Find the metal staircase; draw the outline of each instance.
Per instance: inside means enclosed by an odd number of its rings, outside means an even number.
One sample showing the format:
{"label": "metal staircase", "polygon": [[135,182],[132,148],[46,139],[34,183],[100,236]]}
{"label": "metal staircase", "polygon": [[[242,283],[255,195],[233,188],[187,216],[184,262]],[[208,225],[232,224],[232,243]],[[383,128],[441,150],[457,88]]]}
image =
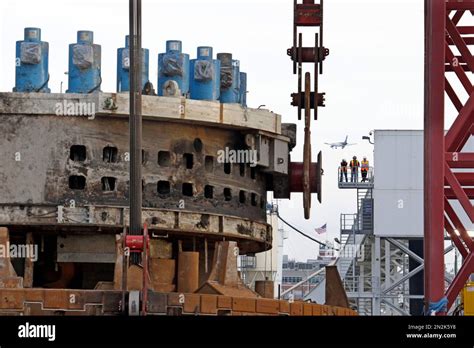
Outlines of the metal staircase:
{"label": "metal staircase", "polygon": [[[356,267],[361,255],[361,249],[364,254],[367,252],[365,242],[367,237],[373,233],[373,170],[371,169],[370,176],[368,182],[362,183],[340,183],[340,188],[352,188],[357,189],[357,214],[341,214],[340,227],[340,245],[339,256],[332,264],[337,266],[339,273],[348,293],[359,291],[361,279],[357,275],[357,271]],[[303,299],[325,304],[325,277]],[[362,309],[361,314],[369,314],[370,309],[364,304],[366,302],[371,304],[370,300],[356,299],[355,304]],[[319,276],[324,276],[324,270],[320,270],[295,286],[300,286],[308,282],[314,277]]]}

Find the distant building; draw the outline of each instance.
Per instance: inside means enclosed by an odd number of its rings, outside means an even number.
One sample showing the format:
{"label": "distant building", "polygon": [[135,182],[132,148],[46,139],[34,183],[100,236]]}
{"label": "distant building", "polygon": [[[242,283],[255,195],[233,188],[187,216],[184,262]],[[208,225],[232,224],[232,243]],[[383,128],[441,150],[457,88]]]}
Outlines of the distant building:
{"label": "distant building", "polygon": [[[316,259],[309,259],[305,262],[300,262],[289,259],[288,255],[283,255],[283,271],[281,292],[283,292],[300,282],[301,282],[317,271],[323,268],[336,259],[334,252],[334,250],[329,247],[320,246],[319,253]],[[324,273],[320,276],[313,277],[310,281],[295,289],[285,296],[285,298],[289,298],[290,293],[295,300],[303,299],[305,295],[309,293],[323,279]]]}
{"label": "distant building", "polygon": [[333,247],[331,245],[327,244],[327,246],[323,245],[320,245],[319,250],[318,260],[321,261],[327,261],[328,263],[336,259],[335,251]]}
{"label": "distant building", "polygon": [[244,255],[239,257],[239,269],[242,280],[246,285],[252,289],[255,289],[255,282],[260,281],[274,281],[274,297],[277,298],[281,288],[282,278],[282,265],[284,240],[288,238],[288,232],[278,227],[278,218],[276,214],[276,210],[270,210],[267,216],[267,221],[272,227],[272,247],[269,251],[260,253],[253,255]]}

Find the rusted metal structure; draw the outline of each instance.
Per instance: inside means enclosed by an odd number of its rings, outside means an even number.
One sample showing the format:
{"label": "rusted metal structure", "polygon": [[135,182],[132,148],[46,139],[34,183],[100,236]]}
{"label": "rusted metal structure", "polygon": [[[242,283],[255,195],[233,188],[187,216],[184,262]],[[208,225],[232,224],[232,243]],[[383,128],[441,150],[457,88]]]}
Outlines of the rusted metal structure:
{"label": "rusted metal structure", "polygon": [[[321,155],[317,163],[312,163],[309,138],[310,88],[307,75],[304,99],[307,125],[304,163],[291,163],[290,152],[296,145],[296,124],[282,124],[280,115],[263,109],[251,109],[240,105],[188,99],[181,95],[161,97],[142,94],[140,77],[141,27],[141,0],[130,0],[130,93],[49,94],[45,93],[0,93],[0,154],[5,160],[0,182],[0,244],[38,246],[37,260],[0,257],[0,314],[53,315],[155,314],[160,315],[356,315],[348,308],[288,302],[264,298],[271,297],[270,284],[263,284],[262,296],[243,285],[238,273],[237,257],[269,250],[272,246],[272,227],[267,223],[266,196],[268,190],[288,199],[292,192],[304,192],[307,203],[312,192],[321,194]],[[312,4],[308,14],[323,6]],[[318,23],[322,23],[322,12],[317,11]],[[305,215],[309,215],[309,205],[305,203]]]}
{"label": "rusted metal structure", "polygon": [[[0,133],[4,135],[0,143],[1,155],[13,161],[2,170],[0,220],[3,242],[9,239],[12,244],[34,244],[39,246],[39,259],[35,262],[7,259],[0,273],[0,312],[34,314],[62,313],[89,314],[119,313],[125,309],[131,291],[143,289],[143,268],[150,272],[147,313],[174,313],[174,305],[166,305],[166,300],[192,291],[212,295],[212,301],[219,301],[220,296],[233,303],[230,298],[245,298],[255,305],[258,295],[240,285],[233,262],[240,255],[257,253],[271,248],[272,231],[266,220],[266,191],[273,189],[271,177],[287,173],[290,144],[296,140],[286,133],[291,126],[281,124],[280,116],[265,110],[245,109],[238,105],[165,97],[143,96],[142,190],[143,194],[142,224],[147,224],[149,237],[133,236],[125,244],[124,235],[130,220],[128,180],[128,132],[129,98],[127,94],[96,93],[90,95],[1,93],[0,98]],[[257,165],[228,163],[219,163],[217,152],[226,147],[233,149],[256,149],[260,155]],[[57,116],[57,105],[76,102],[98,105],[94,119],[77,116]],[[129,247],[131,251],[143,249],[144,239],[149,246],[147,267],[136,265],[123,268],[128,261],[124,247]],[[236,303],[235,313],[242,312]],[[75,303],[68,302],[72,294]]]}
{"label": "rusted metal structure", "polygon": [[[142,191],[141,187],[142,175],[142,101],[142,89],[141,72],[142,68],[141,49],[141,0],[130,0],[129,17],[129,21],[130,61],[130,89],[129,93],[130,103],[129,129],[130,137],[130,192],[129,196],[130,218],[129,234],[134,235],[142,235],[142,223],[141,219],[142,213]],[[138,263],[139,259],[137,253],[132,255],[132,263]]]}
{"label": "rusted metal structure", "polygon": [[[474,22],[471,16],[474,12],[474,1],[434,0],[425,0],[426,15],[425,110],[425,163],[424,167],[425,183],[424,190],[425,200],[424,217],[425,221],[424,242],[425,276],[425,303],[427,312],[445,314],[452,305],[474,270],[474,243],[453,207],[453,201],[459,202],[470,220],[474,223],[474,209],[470,201],[474,196],[471,187],[474,176],[474,154],[463,152],[463,148],[471,136],[474,123],[474,89],[467,74],[474,72],[474,59],[469,47],[473,45]],[[445,230],[463,256],[463,265],[451,284],[446,290],[444,276],[444,242]],[[459,114],[445,135],[445,92]],[[464,91],[455,91],[453,79],[462,86]],[[458,24],[468,16],[471,24],[467,26]],[[465,169],[461,174],[458,169]]]}
{"label": "rusted metal structure", "polygon": [[[298,107],[298,120],[302,119],[302,112],[304,108],[304,117],[305,129],[303,163],[295,164],[291,169],[293,181],[301,188],[298,192],[303,192],[303,199],[305,220],[310,218],[311,200],[311,193],[317,193],[319,202],[322,200],[321,177],[322,173],[322,153],[319,151],[317,163],[312,163],[311,128],[311,110],[313,110],[314,120],[318,119],[318,107],[324,107],[324,93],[319,93],[318,75],[323,73],[323,62],[329,53],[328,49],[323,46],[323,14],[324,4],[323,0],[318,3],[313,0],[305,0],[301,3],[294,0],[293,46],[286,51],[293,61],[293,73],[298,75],[298,92],[292,94],[292,105]],[[303,47],[303,33],[299,32],[300,27],[311,27],[316,29],[314,36],[314,47]],[[306,72],[303,79],[303,66],[305,64],[313,64],[313,91],[311,87],[311,72]]]}

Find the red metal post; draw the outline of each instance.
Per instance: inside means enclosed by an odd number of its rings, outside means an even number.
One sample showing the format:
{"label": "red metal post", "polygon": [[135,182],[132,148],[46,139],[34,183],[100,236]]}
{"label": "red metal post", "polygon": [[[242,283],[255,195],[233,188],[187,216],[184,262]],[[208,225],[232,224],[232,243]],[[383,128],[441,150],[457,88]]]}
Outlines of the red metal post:
{"label": "red metal post", "polygon": [[[474,45],[474,39],[468,35],[474,33],[474,25],[466,26],[458,26],[463,15],[474,17],[474,0],[425,0],[426,19],[425,92],[425,161],[424,166],[425,184],[424,188],[425,202],[425,294],[426,306],[436,303],[446,297],[449,309],[455,301],[469,277],[474,271],[474,243],[450,202],[457,201],[473,224],[474,222],[474,208],[470,200],[474,198],[474,192],[472,188],[474,181],[474,153],[464,153],[464,147],[469,139],[474,133],[474,88],[466,72],[474,73],[474,58],[468,46]],[[463,256],[463,265],[445,293],[444,276],[444,229],[451,238]],[[444,136],[444,92],[459,113]],[[455,85],[463,87],[458,91],[454,90]],[[457,79],[459,83],[452,84],[452,79]],[[457,169],[470,169],[459,173]]]}
{"label": "red metal post", "polygon": [[444,101],[445,79],[445,0],[425,0],[425,98],[424,137],[424,242],[425,278],[425,305],[440,301],[444,296],[444,164],[442,158],[444,158]]}

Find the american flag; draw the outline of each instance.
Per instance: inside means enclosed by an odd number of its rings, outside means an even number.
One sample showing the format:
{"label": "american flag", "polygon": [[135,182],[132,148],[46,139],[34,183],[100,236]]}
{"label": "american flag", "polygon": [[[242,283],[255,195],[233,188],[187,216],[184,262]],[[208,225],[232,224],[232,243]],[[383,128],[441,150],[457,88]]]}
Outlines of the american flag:
{"label": "american flag", "polygon": [[319,228],[315,228],[315,232],[318,234],[323,234],[327,232],[327,223],[325,224]]}

